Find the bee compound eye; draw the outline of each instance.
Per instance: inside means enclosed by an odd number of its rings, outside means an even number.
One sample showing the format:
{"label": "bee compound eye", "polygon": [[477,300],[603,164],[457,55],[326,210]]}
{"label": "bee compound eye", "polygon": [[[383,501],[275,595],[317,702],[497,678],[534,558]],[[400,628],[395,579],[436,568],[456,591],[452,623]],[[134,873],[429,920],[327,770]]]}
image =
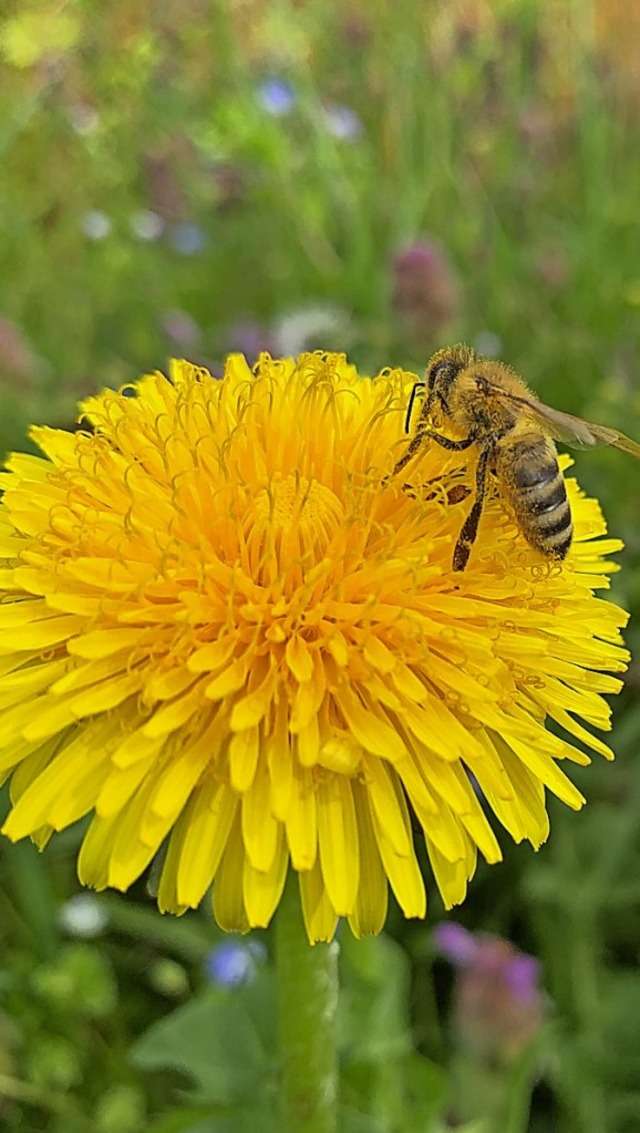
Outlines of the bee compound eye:
{"label": "bee compound eye", "polygon": [[452,369],[452,364],[449,360],[441,360],[432,366],[427,376],[427,385],[430,391],[432,390],[439,376],[445,372]]}

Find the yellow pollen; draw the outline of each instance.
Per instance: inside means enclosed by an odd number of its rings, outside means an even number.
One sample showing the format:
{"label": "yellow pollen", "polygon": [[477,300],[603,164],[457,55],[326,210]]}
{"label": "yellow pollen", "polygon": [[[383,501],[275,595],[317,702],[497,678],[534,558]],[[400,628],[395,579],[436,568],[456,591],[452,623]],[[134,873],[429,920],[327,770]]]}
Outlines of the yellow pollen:
{"label": "yellow pollen", "polygon": [[257,554],[263,568],[270,574],[273,569],[280,575],[284,574],[296,585],[300,584],[302,566],[307,572],[309,567],[323,559],[336,533],[344,522],[345,511],[342,503],[331,489],[320,483],[300,475],[291,474],[280,480],[272,480],[268,487],[261,489],[247,507],[243,524],[244,535],[253,555]]}
{"label": "yellow pollen", "polygon": [[304,476],[289,475],[281,481],[273,483],[268,489],[264,489],[256,496],[255,505],[257,514],[267,517],[275,524],[286,528],[295,522],[311,526],[318,525],[335,529],[341,522],[344,512],[342,504],[332,490],[314,480],[310,481]]}

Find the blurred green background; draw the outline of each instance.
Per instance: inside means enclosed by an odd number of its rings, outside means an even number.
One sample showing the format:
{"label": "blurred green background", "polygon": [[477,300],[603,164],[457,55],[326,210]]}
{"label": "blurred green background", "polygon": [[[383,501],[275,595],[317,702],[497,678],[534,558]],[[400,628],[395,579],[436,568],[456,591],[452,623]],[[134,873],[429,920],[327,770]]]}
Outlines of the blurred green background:
{"label": "blurred green background", "polygon": [[[0,449],[22,448],[30,421],[72,427],[78,398],[185,356],[219,373],[226,352],[290,354],[318,346],[347,351],[365,373],[393,364],[422,370],[431,351],[460,339],[515,366],[544,401],[640,436],[640,5],[619,0],[371,0],[160,0],[32,0],[5,0],[0,10]],[[497,934],[540,961],[546,1023],[531,1048],[514,1037],[513,1005],[494,972],[492,1025],[498,1035],[488,1053],[475,1043],[465,1001],[430,933],[444,913],[435,894],[426,926],[392,915],[385,936],[356,947],[343,937],[344,1130],[393,1133],[460,1127],[490,1132],[631,1133],[640,1129],[640,781],[636,759],[640,730],[637,662],[615,707],[615,764],[572,770],[591,805],[578,816],[551,802],[552,837],[539,856],[504,842],[505,864],[481,869],[457,918],[470,931]],[[132,894],[77,898],[74,860],[81,833],[57,837],[43,858],[30,846],[0,844],[0,1128],[12,1133],[230,1132],[278,1128],[269,1114],[275,1079],[268,938],[224,954],[207,910],[174,921],[159,917],[143,883]],[[619,452],[605,451],[576,457],[580,483],[601,498],[611,532],[626,541],[612,596],[633,613],[627,640],[639,657],[640,634],[632,619],[640,604],[639,468]],[[231,955],[233,977],[215,965]]]}

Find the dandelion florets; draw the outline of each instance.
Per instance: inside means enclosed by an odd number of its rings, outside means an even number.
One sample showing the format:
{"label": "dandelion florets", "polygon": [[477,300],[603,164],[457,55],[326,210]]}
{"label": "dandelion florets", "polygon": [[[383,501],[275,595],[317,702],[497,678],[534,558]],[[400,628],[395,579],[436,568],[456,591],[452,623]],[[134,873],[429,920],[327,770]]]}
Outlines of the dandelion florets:
{"label": "dandelion florets", "polygon": [[[185,361],[173,363],[170,380],[156,373],[119,392],[107,391],[84,402],[79,433],[37,427],[32,434],[43,456],[12,455],[1,478],[0,702],[3,710],[0,773],[11,777],[12,811],[3,830],[13,840],[30,834],[42,847],[54,831],[91,814],[78,859],[80,879],[90,886],[126,889],[164,846],[158,901],[161,909],[176,912],[197,906],[212,885],[214,914],[222,928],[241,931],[270,923],[290,869],[297,874],[309,939],[330,939],[341,916],[358,936],[382,929],[390,887],[405,915],[424,917],[427,897],[411,821],[417,818],[438,888],[447,907],[463,900],[479,852],[491,863],[501,858],[488,809],[516,840],[539,846],[547,836],[546,789],[577,809],[584,799],[559,766],[560,760],[588,763],[584,745],[610,757],[609,749],[583,726],[608,729],[610,712],[602,694],[616,692],[628,658],[619,635],[627,614],[595,595],[613,569],[605,557],[621,545],[607,538],[599,507],[568,480],[576,540],[566,563],[550,565],[526,544],[496,491],[488,501],[472,559],[464,573],[452,571],[451,558],[473,480],[471,457],[426,448],[407,479],[389,476],[402,446],[406,402],[416,375],[397,370],[362,378],[342,355],[309,354],[280,361],[263,354],[252,372],[241,356],[230,357],[221,381]],[[584,747],[547,730],[551,718]]]}

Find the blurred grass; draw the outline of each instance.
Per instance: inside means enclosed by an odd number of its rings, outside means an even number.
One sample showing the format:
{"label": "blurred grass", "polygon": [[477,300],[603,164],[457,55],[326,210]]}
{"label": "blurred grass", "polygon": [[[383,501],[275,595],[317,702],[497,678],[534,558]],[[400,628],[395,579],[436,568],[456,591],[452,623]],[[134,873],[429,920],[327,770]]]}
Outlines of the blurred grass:
{"label": "blurred grass", "polygon": [[[640,434],[640,271],[637,198],[640,181],[640,71],[637,58],[638,10],[617,0],[502,0],[498,2],[355,3],[192,0],[28,3],[12,0],[0,16],[0,449],[22,448],[29,421],[71,426],[77,399],[105,384],[118,385],[181,354],[216,367],[229,349],[306,345],[345,348],[365,371],[401,363],[421,370],[429,353],[450,340],[492,345],[550,404]],[[505,866],[481,870],[461,920],[511,937],[543,959],[559,1027],[530,1127],[578,1133],[624,1133],[640,1128],[638,920],[638,666],[631,671],[614,738],[619,764],[576,773],[593,804],[579,818],[553,806],[553,837],[539,858],[505,845]],[[197,987],[192,946],[178,947],[186,921],[157,936],[136,919],[113,927],[94,945],[101,967],[91,978],[112,987],[98,1023],[82,995],[70,1009],[74,1021],[51,1022],[50,1003],[36,978],[63,948],[55,910],[74,890],[71,846],[63,841],[52,864],[23,848],[2,848],[6,882],[2,897],[3,1009],[18,1029],[0,1030],[0,1072],[36,1082],[43,1096],[0,1101],[0,1120],[10,1132],[95,1128],[112,1133],[140,1128],[142,1110],[159,1113],[169,1094],[140,1083],[125,1060],[132,1037],[165,1012],[171,996],[144,981],[130,997],[143,968],[176,949]],[[581,484],[600,496],[611,529],[628,544],[614,596],[635,614],[640,604],[638,470],[617,452],[576,458]],[[393,301],[398,251],[420,240],[437,243],[455,300],[444,315],[426,286],[417,315]],[[421,1054],[447,1061],[439,1029],[424,1022],[435,1010],[425,930],[396,920],[392,931],[414,957],[415,1038]],[[632,623],[627,639],[638,648],[640,636]],[[71,1090],[77,1112],[59,1102]],[[109,1101],[114,1083],[126,1092]]]}

